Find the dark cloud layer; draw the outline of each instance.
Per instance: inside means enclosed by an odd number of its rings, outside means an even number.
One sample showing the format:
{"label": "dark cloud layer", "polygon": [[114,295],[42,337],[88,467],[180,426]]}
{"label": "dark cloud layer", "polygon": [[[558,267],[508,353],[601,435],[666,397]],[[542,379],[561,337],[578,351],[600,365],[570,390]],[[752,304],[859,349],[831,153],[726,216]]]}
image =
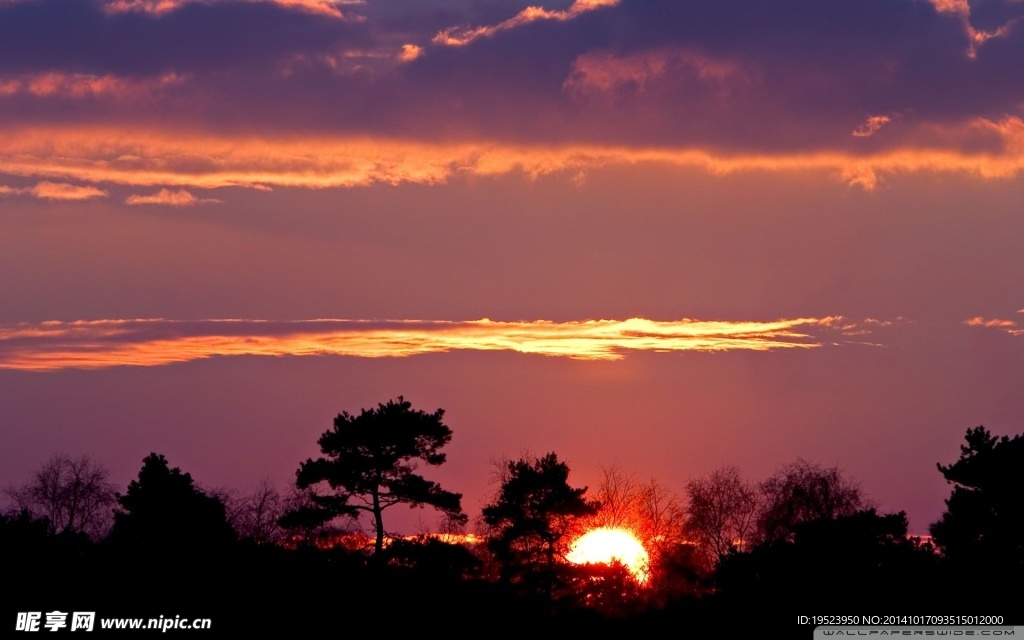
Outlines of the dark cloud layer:
{"label": "dark cloud layer", "polygon": [[[572,19],[535,19],[479,37],[459,47],[432,41],[443,28],[492,26],[515,16],[524,3],[446,3],[430,8],[400,3],[355,5],[342,20],[255,1],[190,4],[162,15],[104,12],[98,3],[43,1],[0,5],[0,120],[8,124],[136,122],[150,126],[263,132],[500,140],[521,143],[651,145],[757,152],[842,150],[860,155],[885,149],[933,147],[973,151],[998,149],[1006,141],[959,131],[979,119],[994,121],[1023,116],[1024,85],[1015,81],[1024,52],[1024,29],[1013,22],[1024,13],[1024,5],[1008,1],[985,3],[968,16],[915,0],[764,3],[756,0],[705,1],[631,0],[572,13],[565,2],[547,7]],[[131,96],[4,93],[1,88],[54,72],[146,82],[171,72],[183,79],[176,86]],[[869,119],[885,116],[887,125],[861,137],[851,135]],[[415,59],[402,59],[403,45],[419,46]],[[972,45],[971,33],[998,34]]]}
{"label": "dark cloud layer", "polygon": [[372,41],[361,24],[291,10],[269,3],[225,2],[213,4],[190,4],[165,15],[158,16],[137,12],[107,14],[99,3],[82,0],[40,0],[0,6],[0,72],[9,73],[56,70],[133,75],[157,74],[168,71],[214,73],[224,70],[268,72],[283,57],[297,51],[325,49],[338,42],[353,46],[366,46]]}

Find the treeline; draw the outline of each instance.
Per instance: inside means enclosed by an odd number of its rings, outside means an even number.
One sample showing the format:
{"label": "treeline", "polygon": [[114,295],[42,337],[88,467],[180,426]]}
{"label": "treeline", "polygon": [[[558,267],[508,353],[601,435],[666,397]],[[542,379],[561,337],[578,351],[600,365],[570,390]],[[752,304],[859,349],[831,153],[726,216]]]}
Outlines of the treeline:
{"label": "treeline", "polygon": [[[695,626],[759,624],[791,626],[797,614],[900,613],[923,615],[1009,615],[1018,610],[1024,575],[1024,436],[997,438],[982,427],[968,430],[958,460],[937,469],[953,487],[942,518],[931,526],[931,540],[908,537],[905,513],[879,513],[841,471],[798,459],[759,482],[748,481],[736,467],[726,467],[687,482],[681,497],[659,483],[614,468],[604,469],[597,488],[572,486],[568,465],[554,453],[498,462],[496,491],[473,523],[461,509],[461,496],[418,474],[418,465],[441,466],[452,435],[440,411],[417,411],[401,397],[353,415],[343,411],[319,440],[322,457],[300,463],[292,490],[282,495],[267,481],[248,494],[206,490],[160,455],[151,454],[123,494],[108,482],[106,469],[88,457],[53,456],[27,483],[7,488],[10,506],[0,518],[0,553],[15,611],[96,611],[100,616],[206,616],[238,629],[295,631],[343,628],[358,619],[389,629],[461,624],[467,617],[501,620],[510,628],[540,624],[655,629],[669,621]],[[602,527],[627,529],[649,553],[649,563],[639,575],[620,563],[581,565],[566,561],[572,542],[585,532]],[[441,513],[445,536],[389,537],[384,518],[394,505],[434,508]],[[361,517],[374,531],[369,539],[359,535]]]}

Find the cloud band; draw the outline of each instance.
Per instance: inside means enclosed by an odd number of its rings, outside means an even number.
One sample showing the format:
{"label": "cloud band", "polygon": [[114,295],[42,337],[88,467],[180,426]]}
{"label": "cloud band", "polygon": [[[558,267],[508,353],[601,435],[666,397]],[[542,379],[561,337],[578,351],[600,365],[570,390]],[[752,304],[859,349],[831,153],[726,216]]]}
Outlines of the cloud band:
{"label": "cloud band", "polygon": [[773,321],[705,321],[690,319],[659,321],[640,318],[559,322],[543,320],[509,322],[484,319],[468,321],[318,319],[298,321],[230,320],[179,321],[160,319],[142,319],[0,324],[0,369],[43,371],[67,369],[99,369],[117,366],[154,366],[185,362],[216,356],[299,356],[330,355],[369,358],[399,357],[464,350],[513,352],[587,360],[619,360],[629,351],[679,352],[684,351],[763,351],[818,348],[832,341],[827,337],[860,333],[875,320],[857,324],[840,317],[782,319]]}

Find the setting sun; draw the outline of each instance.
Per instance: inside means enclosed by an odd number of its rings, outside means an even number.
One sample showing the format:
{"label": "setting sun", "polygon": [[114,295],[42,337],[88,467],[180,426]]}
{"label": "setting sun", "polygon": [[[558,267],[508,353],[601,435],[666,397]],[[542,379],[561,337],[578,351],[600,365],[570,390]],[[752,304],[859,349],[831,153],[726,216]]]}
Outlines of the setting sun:
{"label": "setting sun", "polygon": [[577,564],[598,563],[610,563],[617,560],[626,567],[639,583],[646,582],[649,565],[649,557],[646,550],[633,534],[626,530],[613,528],[600,528],[589,531],[574,542],[567,558],[570,562]]}

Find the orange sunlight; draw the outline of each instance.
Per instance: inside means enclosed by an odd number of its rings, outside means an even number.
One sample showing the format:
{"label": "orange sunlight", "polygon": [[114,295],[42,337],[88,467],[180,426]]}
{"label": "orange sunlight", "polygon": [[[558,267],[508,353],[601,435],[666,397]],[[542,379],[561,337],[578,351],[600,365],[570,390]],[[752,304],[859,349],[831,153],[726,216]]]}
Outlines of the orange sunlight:
{"label": "orange sunlight", "polygon": [[154,366],[185,362],[217,356],[307,356],[330,355],[372,358],[401,357],[458,350],[503,351],[587,360],[619,361],[629,352],[645,351],[656,352],[806,349],[819,348],[844,336],[870,333],[869,325],[884,322],[867,320],[859,323],[837,316],[759,321],[705,321],[690,319],[659,321],[642,318],[556,322],[544,320],[508,322],[487,320],[453,321],[401,320],[379,321],[331,319],[284,322],[223,319],[188,322],[159,319],[104,320],[31,323],[0,323],[0,369],[47,371],[70,368],[95,369],[117,366]]}
{"label": "orange sunlight", "polygon": [[643,546],[631,532],[618,528],[597,528],[589,531],[574,542],[566,559],[575,564],[609,564],[616,560],[625,566],[639,583],[647,582],[649,568],[649,555]]}
{"label": "orange sunlight", "polygon": [[[744,171],[829,171],[848,184],[872,190],[883,175],[924,172],[959,172],[987,179],[1017,177],[1024,169],[1024,120],[1012,116],[999,120],[977,119],[940,130],[932,128],[929,135],[938,136],[932,148],[895,148],[870,155],[825,151],[783,154],[759,153],[722,154],[695,148],[636,148],[594,145],[568,146],[519,145],[494,142],[430,143],[378,138],[315,137],[280,139],[199,135],[138,129],[64,127],[10,129],[0,132],[0,173],[29,178],[146,187],[211,189],[234,186],[268,190],[275,187],[326,188],[362,186],[374,184],[443,184],[455,175],[495,176],[519,172],[534,178],[562,172],[575,175],[603,167],[649,163],[669,166],[701,168],[718,175]],[[943,140],[963,144],[998,142],[1001,151],[967,152],[943,144]]]}

